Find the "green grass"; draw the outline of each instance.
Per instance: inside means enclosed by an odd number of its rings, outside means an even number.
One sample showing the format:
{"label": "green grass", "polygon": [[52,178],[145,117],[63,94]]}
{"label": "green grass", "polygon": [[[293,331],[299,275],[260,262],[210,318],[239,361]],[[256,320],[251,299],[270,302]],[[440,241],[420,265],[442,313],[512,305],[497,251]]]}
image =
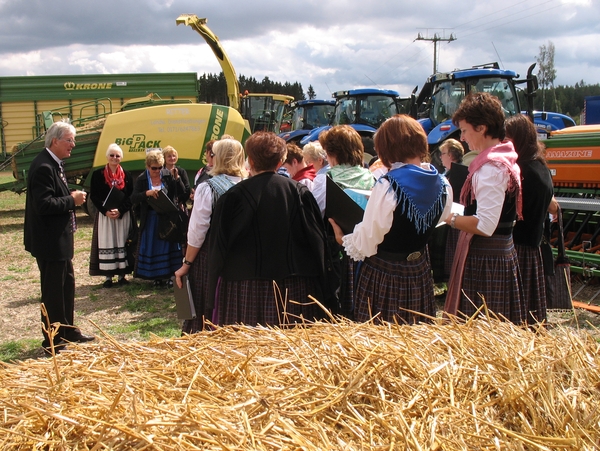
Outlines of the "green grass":
{"label": "green grass", "polygon": [[141,297],[129,299],[121,308],[121,310],[136,313],[157,313],[170,311],[171,313],[176,309],[172,295],[160,299],[148,297],[149,298],[141,298]]}
{"label": "green grass", "polygon": [[[24,209],[25,203],[25,195],[20,195],[15,193],[11,191],[2,191],[0,194],[0,211],[7,211],[20,210]],[[0,184],[13,181],[15,180],[10,172],[0,172]]]}
{"label": "green grass", "polygon": [[33,339],[24,339],[7,342],[0,344],[0,361],[5,362],[9,362],[19,360],[21,360],[32,357],[39,351],[41,340],[39,339]]}
{"label": "green grass", "polygon": [[136,320],[135,323],[125,324],[119,324],[108,328],[108,331],[111,335],[116,334],[125,334],[130,335],[138,333],[141,339],[147,339],[151,336],[154,335],[165,338],[181,337],[181,327],[178,321],[171,319],[156,317],[155,317],[144,320]]}

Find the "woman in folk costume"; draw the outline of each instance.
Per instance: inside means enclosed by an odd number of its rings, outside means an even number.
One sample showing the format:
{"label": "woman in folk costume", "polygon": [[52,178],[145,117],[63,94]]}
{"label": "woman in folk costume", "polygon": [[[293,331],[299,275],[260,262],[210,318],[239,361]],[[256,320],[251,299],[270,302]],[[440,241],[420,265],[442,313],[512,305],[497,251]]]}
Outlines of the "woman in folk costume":
{"label": "woman in folk costume", "polygon": [[[372,190],[375,180],[370,171],[363,166],[364,152],[364,146],[360,135],[355,129],[348,125],[339,125],[322,132],[319,136],[319,141],[326,153],[330,168],[325,175],[333,180],[341,189],[351,189]],[[352,319],[354,310],[355,264],[335,241],[334,233],[328,228],[329,246],[334,258],[333,265],[340,274],[339,293],[339,306],[335,312]],[[321,212],[325,211],[327,195],[324,189],[325,196],[320,197],[316,196],[320,206]],[[320,191],[322,185],[326,185],[326,178],[322,178],[313,184],[313,190]]]}
{"label": "woman in folk costume", "polygon": [[[132,204],[130,198],[134,185],[132,175],[120,166],[123,156],[122,149],[115,143],[109,145],[106,154],[108,163],[104,168],[98,169],[92,174],[90,198],[97,210],[94,225],[90,258],[89,274],[93,276],[100,275],[105,277],[103,285],[106,289],[113,286],[113,277],[118,275],[118,283],[122,285],[128,283],[125,275],[130,273],[134,270],[128,263],[126,245],[131,229],[135,227],[134,220],[131,210]],[[116,205],[103,205],[112,188],[120,191],[124,194],[118,196],[122,200]]]}
{"label": "woman in folk costume", "polygon": [[384,122],[375,135],[375,150],[388,171],[375,184],[365,210],[363,221],[355,226],[353,233],[343,236],[343,232],[333,220],[329,219],[335,231],[337,240],[353,260],[362,262],[358,275],[355,302],[355,320],[366,321],[377,315],[377,320],[413,324],[435,316],[435,307],[432,272],[426,246],[430,235],[440,220],[450,212],[452,198],[451,187],[432,165],[423,161],[428,158],[427,138],[421,125],[407,115],[396,115]]}
{"label": "woman in folk costume", "polygon": [[544,146],[538,139],[537,130],[532,120],[526,115],[518,114],[506,120],[506,136],[513,144],[518,155],[518,164],[522,174],[523,220],[516,222],[513,233],[513,238],[519,260],[519,266],[522,277],[524,300],[528,313],[527,321],[532,324],[541,323],[547,320],[547,300],[545,278],[541,247],[545,221],[549,217],[548,211],[553,199],[554,192],[551,174],[543,156]]}
{"label": "woman in folk costume", "polygon": [[172,202],[177,198],[183,196],[184,186],[179,180],[175,180],[171,172],[163,168],[165,158],[160,150],[153,150],[146,153],[146,170],[141,173],[134,182],[134,188],[131,198],[134,207],[139,205],[139,216],[140,220],[138,246],[134,271],[134,276],[140,278],[154,281],[154,286],[172,286],[171,278],[176,270],[180,267],[182,251],[179,243],[164,240],[159,237],[159,216],[147,200],[151,197],[157,199],[161,190],[167,195]]}
{"label": "woman in folk costume", "polygon": [[275,172],[285,159],[286,145],[284,140],[271,132],[256,132],[244,143],[252,176],[227,190],[216,203],[212,218],[215,225],[210,234],[208,262],[210,293],[215,293],[215,308],[212,321],[220,325],[241,323],[249,325],[278,326],[319,319],[325,316],[323,310],[308,297],[324,300],[327,287],[325,261],[325,229],[318,206],[308,187]]}
{"label": "woman in folk costume", "polygon": [[472,316],[485,302],[489,311],[516,324],[522,324],[526,319],[527,308],[524,304],[517,255],[511,234],[516,219],[521,217],[522,205],[520,168],[517,164],[517,154],[511,141],[505,141],[505,118],[500,100],[489,93],[470,93],[463,101],[453,116],[453,123],[459,127],[462,140],[468,143],[470,149],[481,152],[469,165],[469,173],[461,192],[461,203],[465,205],[464,217],[454,213],[445,219],[451,227],[461,230],[450,277],[445,309],[446,313]]}
{"label": "woman in folk costume", "polygon": [[[186,252],[182,267],[175,272],[177,286],[182,287],[181,277],[189,273],[192,296],[197,315],[195,319],[185,320],[181,332],[190,334],[200,331],[204,328],[204,320],[212,320],[211,310],[214,296],[209,296],[208,285],[208,269],[207,262],[209,250],[208,239],[210,233],[212,213],[217,200],[230,188],[239,182],[246,175],[244,167],[245,163],[244,150],[241,143],[233,139],[225,139],[214,142],[210,149],[213,156],[211,168],[206,179],[197,186],[195,193],[195,199],[189,223]],[[209,317],[204,316],[208,310]]]}

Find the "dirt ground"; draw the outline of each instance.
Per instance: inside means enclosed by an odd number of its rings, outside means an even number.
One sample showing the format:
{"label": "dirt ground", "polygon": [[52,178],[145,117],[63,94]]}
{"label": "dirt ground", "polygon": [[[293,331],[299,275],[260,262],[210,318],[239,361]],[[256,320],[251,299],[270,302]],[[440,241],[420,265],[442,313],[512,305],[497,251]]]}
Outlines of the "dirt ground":
{"label": "dirt ground", "polygon": [[[114,286],[108,289],[102,287],[103,278],[89,276],[88,271],[90,246],[93,220],[81,211],[77,211],[78,228],[75,238],[75,255],[73,261],[76,282],[75,323],[86,333],[101,335],[101,329],[117,339],[140,339],[140,331],[130,326],[140,321],[147,321],[153,317],[173,322],[177,321],[172,290],[155,288],[148,281],[132,279],[128,286]],[[41,339],[39,297],[40,297],[39,272],[35,259],[23,249],[23,225],[24,209],[2,210],[0,197],[0,234],[3,243],[0,250],[2,265],[0,276],[0,344],[21,339]],[[3,196],[16,194],[0,193]],[[124,309],[126,303],[131,304]]]}
{"label": "dirt ground", "polygon": [[[86,333],[101,335],[100,330],[106,331],[117,340],[140,339],[140,331],[126,326],[154,317],[177,322],[172,290],[164,289],[154,289],[148,281],[134,280],[128,287],[101,288],[102,278],[88,276],[88,270],[90,245],[93,222],[86,214],[79,210],[74,265],[76,276],[76,323]],[[0,226],[2,265],[0,276],[0,344],[28,338],[41,340],[39,300],[39,273],[35,260],[23,249],[23,204],[7,207],[2,203],[3,196],[17,196],[12,193],[0,193]],[[549,313],[549,324],[583,328],[599,335],[600,315],[579,309],[575,311],[555,311]],[[597,281],[591,281],[578,293],[583,281],[576,281],[573,290],[579,300],[585,301],[596,295],[595,303],[600,304],[600,286]],[[144,303],[146,307],[139,310],[122,308],[125,304],[133,301]],[[157,305],[155,309],[147,307],[153,303]]]}

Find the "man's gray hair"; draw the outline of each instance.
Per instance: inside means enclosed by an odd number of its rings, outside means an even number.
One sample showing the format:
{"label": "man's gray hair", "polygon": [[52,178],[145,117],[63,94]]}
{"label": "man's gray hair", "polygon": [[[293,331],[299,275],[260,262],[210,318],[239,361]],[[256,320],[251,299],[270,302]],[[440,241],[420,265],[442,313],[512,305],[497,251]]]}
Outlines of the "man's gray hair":
{"label": "man's gray hair", "polygon": [[48,149],[52,144],[52,140],[56,138],[57,139],[61,139],[65,133],[70,132],[73,134],[73,138],[76,134],[76,130],[74,126],[73,126],[68,119],[64,119],[64,120],[56,122],[51,125],[47,131],[45,135],[45,145]]}

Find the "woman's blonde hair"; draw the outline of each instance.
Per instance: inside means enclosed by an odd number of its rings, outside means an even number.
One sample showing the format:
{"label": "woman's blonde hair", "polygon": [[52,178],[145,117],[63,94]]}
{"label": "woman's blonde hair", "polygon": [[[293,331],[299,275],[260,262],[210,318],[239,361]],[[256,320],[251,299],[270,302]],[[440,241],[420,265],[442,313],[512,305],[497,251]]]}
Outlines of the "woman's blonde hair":
{"label": "woman's blonde hair", "polygon": [[169,145],[162,149],[162,152],[165,158],[168,156],[173,153],[178,157],[178,153],[176,149],[173,147]]}
{"label": "woman's blonde hair", "polygon": [[222,140],[215,141],[212,148],[212,152],[214,153],[213,166],[209,173],[211,175],[215,175],[224,174],[233,176],[244,177],[246,176],[245,166],[244,149],[241,143],[234,139],[220,139]]}
{"label": "woman's blonde hair", "polygon": [[164,166],[164,162],[165,162],[163,153],[159,150],[152,150],[154,151],[149,151],[146,155],[145,162],[147,167],[148,167],[152,166],[152,162],[162,167]]}

